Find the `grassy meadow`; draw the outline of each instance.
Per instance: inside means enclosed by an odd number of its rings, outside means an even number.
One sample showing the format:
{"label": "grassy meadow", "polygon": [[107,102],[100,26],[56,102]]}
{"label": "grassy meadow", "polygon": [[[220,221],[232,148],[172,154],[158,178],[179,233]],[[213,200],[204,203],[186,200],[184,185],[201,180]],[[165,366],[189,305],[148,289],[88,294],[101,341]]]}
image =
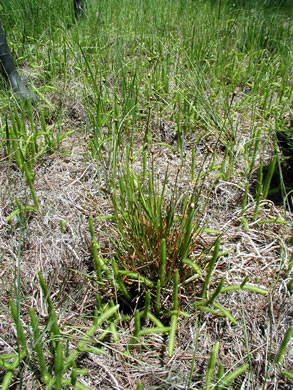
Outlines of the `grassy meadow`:
{"label": "grassy meadow", "polygon": [[1,0],[0,5],[1,20],[19,72],[38,98],[37,103],[18,101],[1,78],[0,83],[0,389],[105,389],[290,390],[293,385],[293,300],[293,93],[293,4],[287,0],[87,0],[87,9],[76,22],[72,2],[68,0]]}

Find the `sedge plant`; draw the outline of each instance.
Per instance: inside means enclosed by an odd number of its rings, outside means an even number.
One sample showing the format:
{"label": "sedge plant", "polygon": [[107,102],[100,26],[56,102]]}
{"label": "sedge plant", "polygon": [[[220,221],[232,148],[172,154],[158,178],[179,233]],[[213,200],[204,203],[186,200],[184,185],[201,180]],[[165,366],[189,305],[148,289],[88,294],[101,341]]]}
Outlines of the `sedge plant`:
{"label": "sedge plant", "polygon": [[77,368],[76,361],[79,355],[88,352],[96,354],[104,354],[103,350],[95,346],[96,342],[95,333],[106,322],[111,321],[118,309],[118,305],[106,305],[95,309],[93,317],[93,325],[86,330],[73,349],[69,350],[67,341],[58,322],[58,318],[51,298],[49,290],[42,274],[39,271],[39,281],[45,300],[48,312],[48,317],[45,325],[40,323],[37,313],[33,307],[29,310],[30,323],[23,323],[20,313],[12,299],[10,301],[11,315],[16,327],[17,341],[16,352],[8,354],[0,354],[0,369],[4,372],[1,381],[1,389],[5,390],[10,388],[12,380],[18,376],[23,364],[29,366],[30,368],[42,383],[46,389],[60,389],[66,387],[73,387],[77,389],[84,390],[89,388],[80,381],[79,377],[88,373],[86,369]]}

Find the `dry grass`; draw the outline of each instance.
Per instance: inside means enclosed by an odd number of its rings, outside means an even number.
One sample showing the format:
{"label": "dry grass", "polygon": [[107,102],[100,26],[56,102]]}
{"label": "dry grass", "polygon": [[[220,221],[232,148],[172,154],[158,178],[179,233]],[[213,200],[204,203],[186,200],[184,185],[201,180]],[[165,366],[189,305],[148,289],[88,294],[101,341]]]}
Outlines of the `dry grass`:
{"label": "dry grass", "polygon": [[[79,366],[89,368],[89,375],[84,377],[84,381],[93,389],[135,389],[139,380],[146,389],[186,389],[196,342],[196,334],[199,330],[194,374],[191,388],[199,388],[202,384],[202,375],[205,371],[212,345],[219,340],[221,344],[219,357],[227,370],[246,361],[249,353],[253,370],[255,388],[276,389],[290,389],[289,383],[279,376],[271,362],[276,355],[284,334],[292,319],[292,296],[287,288],[286,270],[292,248],[288,243],[292,215],[287,212],[286,218],[290,225],[271,223],[260,224],[253,219],[254,202],[251,198],[244,215],[240,214],[243,191],[232,179],[229,183],[220,180],[212,193],[204,219],[206,226],[221,231],[221,251],[225,254],[219,258],[211,284],[215,285],[223,275],[228,283],[240,283],[248,274],[251,282],[264,287],[269,291],[269,295],[265,297],[247,292],[230,292],[221,296],[220,303],[230,309],[237,321],[237,325],[231,325],[226,318],[219,318],[207,313],[198,317],[191,306],[192,294],[181,290],[181,307],[192,315],[180,322],[174,355],[170,358],[166,355],[166,339],[161,336],[149,336],[126,358],[122,353],[127,344],[133,324],[120,323],[119,344],[105,343],[106,355],[97,356],[90,353],[80,357]],[[41,270],[46,279],[56,306],[60,303],[59,322],[65,333],[73,343],[77,329],[89,325],[89,316],[95,303],[96,284],[83,275],[90,275],[93,270],[88,223],[89,216],[110,215],[112,210],[108,195],[104,190],[106,179],[95,160],[90,157],[84,121],[72,119],[72,111],[79,117],[85,116],[69,99],[63,129],[75,128],[75,134],[64,141],[60,151],[41,159],[36,168],[35,186],[40,206],[39,213],[28,215],[24,225],[15,219],[8,225],[4,219],[12,212],[15,195],[21,200],[27,199],[29,195],[22,176],[17,169],[2,156],[0,181],[1,219],[0,233],[1,253],[1,348],[7,352],[13,351],[15,330],[8,313],[8,300],[15,295],[17,271],[19,267],[21,279],[22,319],[27,319],[27,309],[32,305],[41,318],[45,319],[47,315],[36,273]],[[158,173],[163,175],[168,164],[171,180],[181,165],[181,158],[167,148],[155,145],[154,152]],[[105,257],[110,257],[113,249],[104,231],[112,232],[110,222],[95,222],[96,236]],[[257,218],[265,220],[284,219],[284,210],[269,201],[263,201]],[[179,185],[183,193],[191,191],[191,184],[184,170],[191,166],[191,153],[186,147],[185,162]],[[239,378],[234,388],[253,389],[249,372]],[[42,388],[27,370],[29,377],[25,376],[26,388]],[[293,356],[289,349],[282,367],[290,369]],[[202,247],[207,247],[212,238],[209,233],[201,237]],[[249,230],[240,222],[243,215],[248,219]],[[245,346],[244,329],[246,333],[250,351]],[[65,225],[62,233],[60,227],[60,220]]]}

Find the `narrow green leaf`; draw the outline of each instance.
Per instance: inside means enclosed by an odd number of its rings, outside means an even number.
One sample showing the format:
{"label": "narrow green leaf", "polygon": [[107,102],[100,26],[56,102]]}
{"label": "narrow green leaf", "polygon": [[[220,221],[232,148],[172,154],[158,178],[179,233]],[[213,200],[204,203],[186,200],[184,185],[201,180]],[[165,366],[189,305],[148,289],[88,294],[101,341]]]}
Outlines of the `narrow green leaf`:
{"label": "narrow green leaf", "polygon": [[205,390],[210,390],[211,388],[212,380],[216,362],[219,350],[219,342],[217,342],[213,348],[211,352],[207,370],[205,386]]}
{"label": "narrow green leaf", "polygon": [[147,315],[150,320],[158,327],[164,327],[163,323],[150,312],[149,311]]}
{"label": "narrow green leaf", "polygon": [[58,325],[57,318],[52,302],[49,295],[49,291],[41,272],[39,270],[38,274],[39,280],[48,308],[49,317],[48,326],[49,330],[53,333],[54,339],[59,339],[60,337],[60,330]]}
{"label": "narrow green leaf", "polygon": [[281,363],[282,360],[284,356],[287,346],[290,341],[291,337],[293,333],[293,326],[291,326],[286,332],[284,338],[282,342],[276,359],[277,363]]}
{"label": "narrow green leaf", "polygon": [[119,269],[119,274],[126,275],[130,278],[132,278],[134,281],[141,282],[145,283],[147,286],[152,287],[154,286],[154,283],[152,281],[136,272],[124,271],[120,271]]}
{"label": "narrow green leaf", "polygon": [[15,305],[14,304],[12,299],[9,300],[9,301],[12,317],[15,323],[17,332],[17,339],[18,343],[21,347],[21,350],[18,352],[25,351],[26,354],[26,350],[27,352],[26,344],[26,340],[21,322],[20,320],[18,311]]}
{"label": "narrow green leaf", "polygon": [[115,305],[117,306],[111,307],[108,309],[103,313],[99,315],[96,312],[93,326],[88,330],[84,338],[80,341],[78,345],[66,359],[64,366],[64,371],[69,367],[71,366],[74,360],[75,360],[79,353],[79,351],[86,347],[89,342],[94,335],[98,327],[104,322],[111,318],[118,309],[120,305]]}
{"label": "narrow green leaf", "polygon": [[155,310],[158,315],[161,311],[161,302],[160,304],[161,298],[160,300],[161,294],[161,284],[159,279],[158,278],[156,289],[155,306]]}
{"label": "narrow green leaf", "polygon": [[219,237],[216,241],[214,250],[213,255],[209,263],[209,266],[207,275],[205,279],[201,295],[202,298],[206,298],[207,296],[207,290],[210,280],[215,264],[218,257],[220,245],[220,239]]}
{"label": "narrow green leaf", "polygon": [[145,298],[145,305],[144,310],[142,314],[142,318],[145,319],[146,319],[147,315],[149,311],[150,305],[151,293],[149,289],[146,293]]}
{"label": "narrow green leaf", "polygon": [[202,272],[200,268],[197,264],[192,261],[187,259],[183,259],[183,264],[185,264],[191,267],[195,273],[196,273],[200,276],[202,276]]}
{"label": "narrow green leaf", "polygon": [[22,213],[24,211],[31,211],[36,212],[37,210],[38,209],[34,206],[26,205],[21,205],[21,208],[18,208],[13,211],[5,220],[7,223],[13,218],[20,213]]}
{"label": "narrow green leaf", "polygon": [[285,376],[290,379],[293,380],[293,371],[283,370],[281,370],[281,374],[284,376]]}
{"label": "narrow green leaf", "polygon": [[213,304],[214,308],[215,307],[221,311],[232,323],[236,324],[237,321],[236,320],[231,314],[228,310],[219,304],[215,302]]}
{"label": "narrow green leaf", "polygon": [[193,144],[192,151],[192,157],[191,170],[191,174],[192,182],[194,182],[195,176],[195,147]]}
{"label": "narrow green leaf", "polygon": [[140,315],[139,310],[136,310],[135,315],[135,322],[134,320],[135,330],[134,335],[137,337],[139,333],[141,328],[140,321]]}
{"label": "narrow green leaf", "polygon": [[163,238],[160,247],[160,268],[159,273],[160,281],[160,285],[163,287],[165,281],[166,269],[166,257],[167,259],[166,250],[166,242],[165,238]]}
{"label": "narrow green leaf", "polygon": [[220,317],[224,317],[225,315],[223,313],[218,310],[205,306],[197,306],[199,307],[195,307],[199,310],[203,312],[206,312],[211,313],[215,315]]}
{"label": "narrow green leaf", "polygon": [[64,365],[63,358],[63,349],[62,342],[58,340],[57,344],[55,360],[55,389],[57,390],[61,390],[62,386],[62,378]]}
{"label": "narrow green leaf", "polygon": [[263,187],[263,195],[264,199],[266,199],[268,195],[272,178],[275,171],[275,169],[278,157],[276,153],[272,159],[270,163]]}
{"label": "narrow green leaf", "polygon": [[170,357],[172,356],[175,344],[176,331],[177,329],[178,315],[176,314],[171,316],[171,320],[169,337],[168,350],[168,354]]}
{"label": "narrow green leaf", "polygon": [[138,335],[136,336],[141,336],[153,334],[158,334],[162,333],[164,334],[169,332],[170,331],[170,327],[166,327],[164,326],[162,327],[157,327],[145,328],[139,331]]}
{"label": "narrow green leaf", "polygon": [[31,324],[33,331],[34,343],[34,347],[37,353],[39,364],[42,381],[47,384],[51,378],[46,366],[45,360],[43,352],[44,346],[42,342],[42,338],[39,331],[38,323],[37,318],[35,312],[33,308],[30,309],[30,314]]}
{"label": "narrow green leaf", "polygon": [[224,375],[224,365],[221,363],[219,363],[218,368],[217,377],[216,375],[217,379],[217,385],[215,390],[220,390],[220,387],[221,381]]}
{"label": "narrow green leaf", "polygon": [[179,274],[178,269],[176,269],[174,274],[173,289],[173,310],[174,310],[178,311],[179,305],[178,295],[179,289]]}
{"label": "narrow green leaf", "polygon": [[222,277],[220,282],[218,286],[214,291],[212,294],[211,293],[207,302],[207,304],[212,304],[218,295],[220,294],[224,284],[224,277]]}
{"label": "narrow green leaf", "polygon": [[70,384],[73,386],[75,386],[77,382],[77,377],[78,377],[77,373],[76,364],[77,363],[73,362],[72,367],[71,374],[70,376],[71,380]]}
{"label": "narrow green leaf", "polygon": [[232,383],[238,376],[242,374],[249,368],[249,364],[247,363],[234,370],[234,371],[224,376],[224,378],[222,378],[219,385],[218,386],[219,390],[223,390],[222,389],[227,387],[232,384]]}
{"label": "narrow green leaf", "polygon": [[240,286],[241,289],[245,289],[244,288],[247,283],[249,279],[249,278],[248,274],[244,279]]}
{"label": "narrow green leaf", "polygon": [[184,259],[188,257],[188,252],[193,232],[193,221],[195,212],[194,203],[192,202],[188,211],[188,214],[185,221],[184,222],[184,234],[182,238],[182,244],[180,248],[179,255],[182,259]]}
{"label": "narrow green leaf", "polygon": [[261,288],[256,286],[245,284],[245,285],[241,287],[241,285],[231,285],[223,288],[221,292],[221,293],[225,293],[231,291],[236,291],[241,289],[246,290],[264,295],[268,294],[267,290]]}
{"label": "narrow green leaf", "polygon": [[32,177],[32,173],[28,167],[26,162],[24,160],[23,163],[23,167],[25,174],[26,180],[29,186],[33,200],[34,204],[37,210],[39,207],[38,201],[34,186]]}
{"label": "narrow green leaf", "polygon": [[101,324],[109,319],[112,315],[116,313],[119,307],[119,305],[115,305],[114,307],[109,308],[106,312],[101,314],[98,316],[96,325],[97,327]]}

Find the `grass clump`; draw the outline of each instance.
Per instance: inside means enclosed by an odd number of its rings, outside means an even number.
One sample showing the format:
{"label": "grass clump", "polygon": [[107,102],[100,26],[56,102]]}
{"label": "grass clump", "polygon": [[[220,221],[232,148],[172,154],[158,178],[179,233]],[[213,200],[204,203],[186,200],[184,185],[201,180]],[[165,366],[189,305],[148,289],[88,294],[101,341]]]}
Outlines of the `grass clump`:
{"label": "grass clump", "polygon": [[8,354],[1,354],[0,359],[0,367],[4,370],[3,377],[1,384],[1,389],[5,390],[10,388],[12,379],[16,375],[18,371],[22,372],[22,365],[29,365],[33,373],[44,385],[46,389],[60,389],[66,387],[73,386],[74,388],[84,390],[89,388],[79,381],[79,376],[83,375],[87,375],[87,370],[77,368],[76,362],[79,355],[88,352],[98,354],[104,354],[103,350],[95,347],[96,340],[94,336],[97,330],[100,326],[117,312],[119,306],[113,306],[100,312],[96,308],[93,318],[93,325],[87,331],[83,331],[83,337],[79,340],[74,348],[69,350],[67,341],[58,324],[58,318],[54,309],[52,301],[50,297],[48,288],[41,273],[39,273],[39,281],[47,304],[48,316],[45,327],[44,325],[40,331],[40,326],[36,312],[34,308],[30,308],[29,314],[30,318],[30,324],[25,324],[26,327],[31,327],[32,336],[29,336],[27,329],[25,332],[22,319],[19,310],[19,306],[14,304],[11,298],[10,302],[11,314],[16,327],[17,335],[17,342],[16,353]]}
{"label": "grass clump", "polygon": [[[192,194],[181,199],[182,210],[178,211],[179,193],[177,186],[178,172],[175,181],[172,195],[165,194],[168,177],[168,172],[166,172],[160,190],[156,181],[154,170],[145,168],[141,176],[136,174],[127,167],[119,179],[119,187],[113,191],[112,200],[114,211],[114,224],[119,237],[116,242],[119,262],[125,268],[149,279],[152,283],[156,283],[159,274],[162,287],[172,280],[175,269],[179,270],[181,283],[191,275],[184,263],[196,247],[195,233],[198,228],[199,222],[195,224],[196,209],[195,198]],[[194,262],[193,267],[201,274],[200,267]]]}
{"label": "grass clump", "polygon": [[27,205],[21,205],[16,198],[17,209],[12,212],[6,219],[8,223],[16,214],[20,213],[25,209],[35,211],[39,208],[39,205],[34,185],[34,181],[35,175],[34,168],[38,161],[46,154],[51,154],[60,149],[61,141],[74,132],[71,130],[62,134],[55,126],[49,126],[46,124],[44,112],[40,113],[38,120],[34,118],[34,113],[31,101],[29,101],[26,106],[21,101],[20,111],[15,103],[10,114],[6,119],[5,123],[5,127],[0,128],[0,133],[3,137],[2,146],[3,144],[4,159],[6,159],[11,163],[15,163],[19,170],[24,174],[25,180],[30,190],[33,202],[33,206]]}
{"label": "grass clump", "polygon": [[[131,169],[131,157],[115,176],[119,176],[117,184],[113,183],[111,198],[113,209],[113,218],[112,227],[115,238],[111,237],[114,247],[114,253],[111,263],[99,255],[100,246],[95,238],[92,218],[90,221],[92,249],[98,283],[106,285],[109,280],[116,292],[117,301],[121,304],[122,312],[135,314],[133,336],[129,344],[129,348],[138,341],[140,336],[159,333],[169,335],[168,354],[172,357],[178,325],[180,317],[188,317],[179,294],[184,289],[186,295],[192,291],[196,311],[212,313],[217,316],[224,317],[233,323],[237,322],[228,309],[216,302],[219,295],[231,291],[247,290],[256,293],[267,295],[266,290],[247,283],[249,278],[247,277],[238,285],[224,285],[225,280],[223,276],[217,286],[213,291],[210,284],[212,275],[215,270],[217,261],[220,255],[220,238],[205,248],[200,248],[198,257],[194,255],[200,245],[201,233],[210,231],[204,228],[204,222],[201,218],[205,210],[199,207],[200,194],[194,188],[190,195],[181,195],[177,187],[180,173],[178,168],[172,187],[172,193],[168,194],[170,184],[167,170],[160,184],[156,178],[152,151],[148,160],[146,151],[143,155],[142,173],[137,174]],[[147,318],[149,325],[145,328]],[[212,256],[209,255],[214,246]]]}

